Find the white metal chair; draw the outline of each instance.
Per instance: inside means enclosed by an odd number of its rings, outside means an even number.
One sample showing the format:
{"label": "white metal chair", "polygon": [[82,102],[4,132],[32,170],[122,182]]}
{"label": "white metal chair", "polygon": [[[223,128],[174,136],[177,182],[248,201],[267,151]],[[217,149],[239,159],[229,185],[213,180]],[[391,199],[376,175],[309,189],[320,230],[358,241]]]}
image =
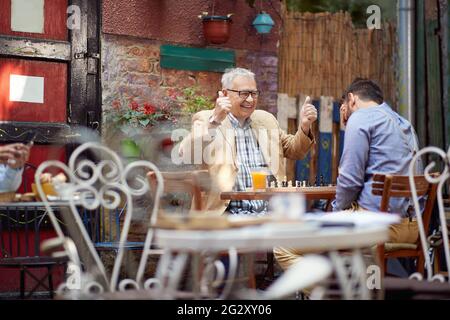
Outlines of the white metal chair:
{"label": "white metal chair", "polygon": [[[421,215],[417,213],[417,219],[419,230],[419,235],[425,262],[426,274],[425,276],[420,273],[414,273],[405,282],[405,279],[399,279],[387,278],[384,282],[385,297],[389,299],[448,299],[450,296],[450,279],[439,273],[434,273],[434,269],[432,266],[430,245]],[[450,256],[447,223],[445,213],[443,194],[443,187],[450,177],[450,147],[446,154],[443,150],[436,147],[426,147],[418,152],[411,162],[409,169],[409,179],[415,211],[420,213],[419,198],[417,195],[414,177],[416,159],[426,154],[433,154],[439,156],[443,164],[443,168],[439,176],[430,174],[436,171],[436,161],[431,162],[425,169],[424,173],[426,180],[433,184],[437,184],[437,198],[439,213],[439,222],[443,240],[443,246],[447,270],[450,270]]]}
{"label": "white metal chair", "polygon": [[[158,169],[153,163],[146,161],[136,161],[124,166],[118,155],[108,148],[96,142],[87,142],[75,149],[70,158],[67,165],[59,161],[49,161],[42,163],[36,171],[35,178],[38,192],[48,211],[49,216],[58,238],[44,244],[47,249],[63,246],[63,251],[54,253],[59,256],[66,254],[70,260],[69,272],[73,271],[73,276],[60,286],[58,292],[69,297],[75,298],[103,292],[113,292],[117,290],[138,289],[148,288],[155,283],[154,279],[143,280],[145,267],[149,255],[153,253],[151,249],[153,234],[150,226],[155,224],[157,216],[156,211],[159,206],[159,200],[163,191],[163,179]],[[155,172],[157,183],[153,206],[151,213],[149,226],[136,279],[124,279],[119,281],[119,275],[122,265],[129,231],[133,213],[133,197],[145,195],[150,189],[145,173],[141,175],[135,173],[138,168]],[[111,210],[115,210],[123,206],[126,202],[123,224],[120,233],[117,255],[115,259],[111,276],[107,275],[105,268],[83,223],[78,212],[79,206],[88,210],[96,210],[101,207]],[[69,239],[63,229],[44,192],[40,179],[41,173],[52,167],[63,171],[68,178],[68,183],[54,186],[67,203],[67,210],[62,211],[62,218],[69,234]],[[87,152],[91,152],[97,156],[99,160],[94,161],[82,157]]]}
{"label": "white metal chair", "polygon": [[[450,252],[449,247],[447,222],[445,212],[443,194],[443,188],[450,177],[450,147],[446,154],[443,150],[436,147],[426,147],[417,153],[411,162],[409,169],[409,178],[412,192],[415,211],[420,213],[419,200],[416,191],[416,187],[414,178],[415,160],[427,153],[433,153],[441,158],[444,166],[442,172],[438,177],[431,175],[432,170],[437,165],[433,160],[425,169],[425,176],[428,182],[435,184],[438,184],[437,193],[437,198],[439,213],[439,221],[443,239],[444,239],[443,244],[447,270],[450,270]],[[433,274],[433,270],[429,252],[430,252],[430,246],[427,237],[427,230],[425,230],[423,220],[420,214],[417,214],[417,219],[419,228],[419,232],[421,244],[425,258],[426,274],[426,281],[436,281],[444,282],[446,281],[445,277],[440,274]],[[415,273],[409,278],[423,280],[424,277],[420,273]],[[450,278],[447,279],[450,285]]]}

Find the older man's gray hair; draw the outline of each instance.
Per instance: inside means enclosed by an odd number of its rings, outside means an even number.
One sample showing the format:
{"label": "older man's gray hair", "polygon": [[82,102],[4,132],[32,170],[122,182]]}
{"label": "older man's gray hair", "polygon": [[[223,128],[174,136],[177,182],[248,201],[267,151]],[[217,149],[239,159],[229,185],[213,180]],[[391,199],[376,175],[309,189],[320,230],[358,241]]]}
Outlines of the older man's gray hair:
{"label": "older man's gray hair", "polygon": [[222,88],[226,89],[230,89],[233,81],[236,77],[241,76],[248,77],[254,79],[255,79],[255,74],[249,70],[242,68],[233,68],[229,69],[226,69],[224,74],[223,75],[221,80],[222,84]]}

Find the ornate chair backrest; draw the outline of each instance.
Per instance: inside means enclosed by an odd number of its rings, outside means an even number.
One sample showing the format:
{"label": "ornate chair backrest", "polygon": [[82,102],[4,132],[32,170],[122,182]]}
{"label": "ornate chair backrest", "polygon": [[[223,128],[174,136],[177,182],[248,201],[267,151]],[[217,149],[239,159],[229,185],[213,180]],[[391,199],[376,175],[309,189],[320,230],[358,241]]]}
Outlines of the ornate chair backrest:
{"label": "ornate chair backrest", "polygon": [[[90,289],[101,291],[109,291],[124,290],[132,286],[138,289],[143,285],[136,279],[125,279],[119,282],[119,276],[133,213],[133,196],[144,196],[151,189],[144,175],[136,175],[137,168],[154,171],[158,182],[156,188],[154,206],[150,212],[152,215],[150,219],[156,218],[156,212],[163,189],[163,179],[155,165],[147,161],[135,161],[125,166],[117,154],[108,148],[96,142],[87,142],[75,149],[70,158],[67,165],[59,161],[48,161],[41,164],[36,171],[35,177],[38,193],[43,200],[60,243],[68,243],[62,227],[45,194],[40,179],[41,174],[47,169],[52,167],[61,170],[68,178],[68,183],[53,185],[62,197],[66,198],[68,211],[63,214],[64,222],[67,226],[69,236],[76,245],[78,258],[71,259],[71,263],[79,270],[82,280],[79,288],[73,288],[88,294]],[[122,206],[125,201],[125,213],[119,241],[119,248],[115,259],[111,276],[109,277],[80,216],[78,211],[80,207],[89,210],[96,210],[102,207],[108,210],[115,210]],[[89,151],[99,159],[94,161],[82,157]],[[71,289],[70,284],[65,282],[65,289]],[[69,258],[77,255],[72,252],[68,253]],[[145,245],[150,247],[151,242]]]}
{"label": "ornate chair backrest", "polygon": [[[419,198],[417,191],[421,188],[416,183],[414,176],[416,161],[419,158],[423,155],[429,153],[433,153],[437,155],[442,159],[444,167],[440,175],[438,176],[431,173],[437,163],[433,161],[424,169],[424,175],[428,183],[437,184],[437,198],[439,213],[439,221],[442,232],[446,264],[448,270],[450,270],[450,255],[447,224],[445,213],[444,203],[442,191],[445,184],[450,177],[450,147],[446,154],[443,150],[436,147],[427,147],[418,151],[412,160],[409,167],[409,179],[415,211],[420,213]],[[421,246],[424,254],[427,273],[427,280],[432,281],[436,279],[444,282],[445,278],[441,275],[433,275],[433,270],[431,264],[429,253],[429,249],[426,232],[427,225],[419,213],[417,216]],[[421,279],[421,275],[414,275],[414,277]],[[450,278],[448,280],[450,284]]]}

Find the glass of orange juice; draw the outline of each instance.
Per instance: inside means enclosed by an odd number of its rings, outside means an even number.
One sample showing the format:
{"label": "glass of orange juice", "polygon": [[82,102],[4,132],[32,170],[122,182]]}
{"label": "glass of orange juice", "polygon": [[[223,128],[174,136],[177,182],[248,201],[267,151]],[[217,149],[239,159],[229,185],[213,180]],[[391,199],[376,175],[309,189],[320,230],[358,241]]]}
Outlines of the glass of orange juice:
{"label": "glass of orange juice", "polygon": [[267,186],[267,175],[268,177],[267,170],[264,168],[257,167],[259,168],[252,168],[251,171],[253,189],[254,191],[265,190]]}

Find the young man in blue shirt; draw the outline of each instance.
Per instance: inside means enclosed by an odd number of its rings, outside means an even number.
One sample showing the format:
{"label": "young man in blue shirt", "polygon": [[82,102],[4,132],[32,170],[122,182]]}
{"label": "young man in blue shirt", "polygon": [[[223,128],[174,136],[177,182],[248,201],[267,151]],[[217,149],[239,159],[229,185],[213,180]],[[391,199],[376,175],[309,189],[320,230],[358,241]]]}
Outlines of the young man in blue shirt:
{"label": "young man in blue shirt", "polygon": [[[408,175],[409,164],[418,148],[417,136],[411,124],[405,119],[395,112],[391,108],[384,100],[382,91],[376,83],[367,79],[356,79],[344,93],[341,108],[341,115],[346,124],[344,148],[340,163],[336,194],[336,198],[333,204],[333,211],[363,209],[374,211],[380,211],[381,196],[372,195],[372,181],[374,173],[379,173],[399,175]],[[400,243],[415,243],[418,238],[418,226],[415,217],[411,217],[408,212],[410,202],[405,198],[390,199],[389,212],[401,215],[402,219],[400,224],[391,226],[389,232],[389,242]],[[279,263],[283,269],[288,268],[302,253],[294,249],[276,248],[274,253]],[[422,166],[420,162],[417,167],[418,174],[422,174]]]}

